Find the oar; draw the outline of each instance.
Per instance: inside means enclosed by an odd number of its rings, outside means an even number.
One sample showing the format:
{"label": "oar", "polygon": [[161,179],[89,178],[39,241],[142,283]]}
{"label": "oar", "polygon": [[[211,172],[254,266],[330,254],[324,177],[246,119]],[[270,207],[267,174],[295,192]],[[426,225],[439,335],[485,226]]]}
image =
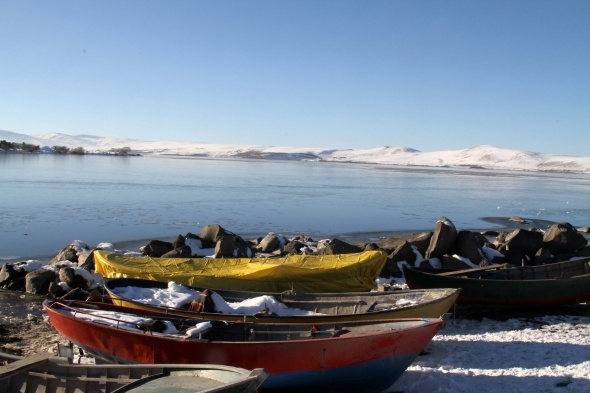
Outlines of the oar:
{"label": "oar", "polygon": [[478,272],[492,271],[493,270],[507,268],[509,264],[505,263],[506,264],[498,264],[481,267],[477,268],[473,268],[460,270],[448,272],[439,273],[436,275],[445,276],[450,276],[468,274]]}

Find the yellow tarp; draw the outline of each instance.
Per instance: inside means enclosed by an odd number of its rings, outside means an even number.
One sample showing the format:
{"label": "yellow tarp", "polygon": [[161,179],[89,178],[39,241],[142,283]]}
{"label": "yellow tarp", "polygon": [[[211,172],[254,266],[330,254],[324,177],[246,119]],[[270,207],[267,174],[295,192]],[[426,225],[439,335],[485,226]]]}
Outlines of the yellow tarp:
{"label": "yellow tarp", "polygon": [[298,255],[276,258],[155,258],[131,256],[99,250],[94,250],[95,270],[106,278],[139,278],[166,282],[171,281],[185,285],[221,289],[263,292],[280,292],[292,289],[299,292],[315,293],[367,291],[375,287],[375,280],[381,271],[386,261],[386,254],[381,251],[368,251],[359,253],[318,256]]}

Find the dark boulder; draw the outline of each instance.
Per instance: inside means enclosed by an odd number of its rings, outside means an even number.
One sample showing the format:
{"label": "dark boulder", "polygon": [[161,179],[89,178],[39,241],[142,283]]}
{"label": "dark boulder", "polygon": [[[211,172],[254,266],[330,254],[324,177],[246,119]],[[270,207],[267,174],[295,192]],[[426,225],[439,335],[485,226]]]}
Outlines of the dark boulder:
{"label": "dark boulder", "polygon": [[487,240],[484,236],[477,232],[465,231],[459,231],[455,242],[454,249],[455,253],[470,260],[474,264],[479,265],[484,258],[482,247],[486,244]]}
{"label": "dark boulder", "polygon": [[389,254],[383,269],[380,276],[385,277],[400,277],[403,275],[399,267],[398,263],[404,261],[413,266],[417,258],[417,257],[412,246],[409,242],[406,241],[399,246],[390,254]]}
{"label": "dark boulder", "polygon": [[173,250],[174,248],[172,243],[170,242],[158,240],[151,240],[148,244],[141,249],[142,253],[147,256],[154,257],[160,257],[165,254]]}
{"label": "dark boulder", "polygon": [[49,287],[51,282],[55,282],[57,279],[57,274],[55,271],[48,269],[38,269],[28,273],[25,278],[25,286],[26,292],[34,294],[39,294],[44,295],[48,293]]}
{"label": "dark boulder", "polygon": [[436,222],[434,234],[430,240],[429,246],[425,254],[425,258],[440,258],[444,255],[451,253],[455,243],[457,235],[457,231],[453,223],[447,218],[444,216]]}
{"label": "dark boulder", "polygon": [[190,258],[192,255],[192,250],[189,246],[183,245],[181,246],[175,247],[174,249],[162,255],[161,258]]}
{"label": "dark boulder", "polygon": [[395,249],[394,252],[389,255],[389,258],[396,262],[400,262],[405,261],[413,265],[417,258],[417,256],[413,246],[410,243],[406,241]]}
{"label": "dark boulder", "polygon": [[[212,255],[211,249],[214,249],[215,245],[211,247],[205,248],[203,240],[197,235],[189,233],[184,236],[182,243],[184,243],[182,247],[186,246],[190,248],[191,252],[191,256],[208,256]],[[178,238],[176,244],[180,245],[181,243]],[[206,242],[204,243],[211,244]]]}
{"label": "dark boulder", "polygon": [[493,245],[499,250],[504,243],[505,243],[506,239],[510,233],[509,231],[500,231],[494,240]]}
{"label": "dark boulder", "polygon": [[[25,269],[21,267],[24,263],[5,263],[0,270],[0,287],[4,288],[8,288],[12,285],[14,286],[13,282],[18,282],[23,285],[24,290],[24,279],[27,273]],[[17,285],[18,288],[22,285]]]}
{"label": "dark boulder", "polygon": [[358,247],[343,241],[336,238],[330,240],[325,246],[319,249],[316,253],[316,255],[322,255],[345,254],[356,253],[361,252],[361,248]]}
{"label": "dark boulder", "polygon": [[75,269],[71,267],[62,267],[59,271],[59,281],[65,283],[69,288],[73,289],[77,288],[88,289],[88,283],[85,277],[81,276],[82,275],[77,274]]}
{"label": "dark boulder", "polygon": [[[189,239],[194,239],[201,240],[201,238],[197,235],[189,232],[189,233],[186,234],[183,239],[184,243],[186,243],[186,240]],[[177,240],[179,240],[178,238]]]}
{"label": "dark boulder", "polygon": [[269,233],[260,241],[257,247],[258,251],[265,253],[272,253],[276,251],[281,249],[285,241],[275,234],[273,233]]}
{"label": "dark boulder", "polygon": [[18,291],[25,291],[26,289],[26,276],[24,277],[19,277],[12,280],[7,284],[3,286],[4,289]]}
{"label": "dark boulder", "polygon": [[185,237],[181,236],[183,235],[178,235],[176,239],[173,243],[173,249],[177,249],[185,246]]}
{"label": "dark boulder", "polygon": [[375,243],[365,243],[361,245],[356,243],[352,245],[358,246],[362,251],[374,251],[381,250],[377,244]]}
{"label": "dark boulder", "polygon": [[68,261],[78,263],[79,261],[79,255],[85,252],[90,251],[90,248],[84,242],[78,241],[74,241],[59,252],[49,263],[49,265],[55,265],[59,263],[64,261]]}
{"label": "dark boulder", "polygon": [[430,241],[433,235],[433,232],[423,232],[421,233],[398,236],[389,237],[381,239],[375,243],[377,246],[388,254],[392,252],[405,242],[407,242],[411,245],[416,247],[421,254],[421,255],[425,255],[426,251],[429,247]]}
{"label": "dark boulder", "polygon": [[428,259],[423,259],[423,260],[415,262],[414,265],[415,267],[424,268],[429,268],[431,269],[436,268],[440,268],[440,264],[437,263]]}
{"label": "dark boulder", "polygon": [[536,264],[535,257],[536,254],[543,245],[543,237],[542,233],[519,228],[513,231],[506,236],[503,243],[498,247],[498,251],[506,256],[507,262],[516,265],[532,265]]}
{"label": "dark boulder", "polygon": [[552,263],[553,261],[551,252],[547,249],[547,248],[543,247],[536,252],[535,257],[535,264],[538,265],[542,265]]}
{"label": "dark boulder", "polygon": [[544,245],[553,255],[571,253],[575,253],[588,245],[588,240],[569,223],[552,224],[543,237],[543,241]]}
{"label": "dark boulder", "polygon": [[221,238],[216,242],[215,251],[215,258],[220,258],[235,257],[234,253],[236,246],[235,238],[231,236],[226,236]]}
{"label": "dark boulder", "polygon": [[229,258],[233,257],[244,258],[251,258],[254,254],[251,248],[249,243],[245,241],[240,237],[235,235],[228,235],[218,240],[215,247],[215,257],[218,258],[224,257]]}
{"label": "dark boulder", "polygon": [[307,246],[305,243],[298,240],[291,240],[285,245],[283,249],[284,253],[291,255],[295,255],[302,254],[302,250]]}
{"label": "dark boulder", "polygon": [[461,270],[473,268],[473,266],[469,265],[469,264],[457,258],[451,257],[446,255],[439,258],[440,261],[443,269],[446,269]]}
{"label": "dark boulder", "polygon": [[79,255],[78,260],[78,266],[82,268],[91,272],[95,270],[95,265],[93,249],[88,251],[83,253]]}
{"label": "dark boulder", "polygon": [[57,282],[50,282],[48,289],[48,293],[52,294],[53,296],[57,298],[61,297],[67,293],[68,292],[61,287]]}
{"label": "dark boulder", "polygon": [[203,248],[215,248],[216,244],[220,239],[229,235],[233,235],[234,234],[226,230],[218,224],[214,224],[212,225],[208,225],[202,228],[198,236],[203,243]]}
{"label": "dark boulder", "polygon": [[311,237],[304,235],[297,235],[290,239],[290,241],[298,241],[304,243],[313,243],[314,241]]}

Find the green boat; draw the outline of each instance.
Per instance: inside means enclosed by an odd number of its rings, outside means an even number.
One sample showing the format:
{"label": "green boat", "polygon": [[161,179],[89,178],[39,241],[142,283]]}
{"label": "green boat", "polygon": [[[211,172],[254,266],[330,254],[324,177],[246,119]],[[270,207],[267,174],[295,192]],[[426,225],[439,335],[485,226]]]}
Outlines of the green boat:
{"label": "green boat", "polygon": [[407,266],[403,268],[406,282],[411,289],[439,288],[461,288],[461,292],[457,300],[457,304],[467,304],[477,306],[504,306],[515,307],[552,306],[585,302],[590,301],[590,258],[582,258],[564,262],[535,266],[527,266],[511,267],[507,265],[493,265],[480,268],[460,270],[453,270],[422,268]]}

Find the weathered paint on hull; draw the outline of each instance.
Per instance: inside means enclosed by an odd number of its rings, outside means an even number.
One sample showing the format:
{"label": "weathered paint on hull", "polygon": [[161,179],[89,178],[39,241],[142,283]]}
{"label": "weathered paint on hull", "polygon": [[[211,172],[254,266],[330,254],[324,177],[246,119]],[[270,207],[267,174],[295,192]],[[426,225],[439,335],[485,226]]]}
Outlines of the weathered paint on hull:
{"label": "weathered paint on hull", "polygon": [[[272,376],[261,388],[268,389],[274,389],[284,391],[285,387],[296,391],[341,392],[345,391],[354,392],[364,392],[371,391],[380,392],[391,386],[403,373],[407,368],[414,361],[418,354],[411,354],[397,355],[357,365],[327,370],[314,370],[280,374]],[[381,375],[378,374],[381,369]],[[334,381],[338,381],[336,385]]]}
{"label": "weathered paint on hull", "polygon": [[92,353],[115,360],[136,363],[152,364],[157,363],[182,364],[221,364],[244,368],[264,368],[271,374],[263,384],[262,388],[290,389],[294,387],[312,390],[320,386],[324,392],[328,387],[338,391],[358,391],[361,385],[365,391],[379,391],[391,385],[420,353],[442,326],[441,320],[427,319],[418,327],[370,332],[363,334],[349,334],[338,337],[285,341],[245,342],[209,342],[198,340],[185,340],[129,331],[82,320],[45,307],[53,325],[60,334]]}
{"label": "weathered paint on hull", "polygon": [[[274,390],[283,392],[291,390],[295,391],[335,393],[346,392],[380,392],[391,386],[413,362],[418,355],[414,353],[397,355],[357,365],[326,370],[310,370],[287,372],[268,376],[261,386],[265,391]],[[129,361],[95,349],[88,346],[77,344],[86,352],[111,362],[123,364],[134,364]]]}
{"label": "weathered paint on hull", "polygon": [[[106,289],[113,304],[124,307],[188,318],[198,318],[229,321],[243,321],[269,323],[307,323],[356,321],[379,320],[384,320],[400,318],[438,318],[447,313],[459,296],[460,290],[454,289],[441,289],[438,299],[428,293],[436,293],[439,289],[425,289],[424,301],[417,300],[417,304],[412,304],[387,310],[367,312],[355,314],[320,315],[306,316],[272,316],[211,313],[190,311],[186,309],[157,306],[120,297],[113,290],[120,285],[138,286],[146,288],[152,288],[163,289],[167,288],[167,283],[144,280],[124,279],[116,279],[106,282]],[[340,294],[335,295],[357,297],[370,304],[376,301],[381,297],[395,297],[399,300],[408,297],[415,299],[420,299],[417,295],[413,295],[407,291],[396,291],[389,294],[385,292],[375,292]],[[253,292],[247,293],[242,292],[236,295],[245,298],[259,296],[262,294]],[[330,301],[330,294],[313,294],[310,296],[317,296],[319,300]],[[280,299],[281,294],[269,294]],[[219,295],[224,296],[224,291],[218,291]],[[422,291],[410,291],[418,294]],[[394,299],[391,304],[396,304]],[[292,307],[298,307],[295,303]],[[204,289],[194,288],[201,291]]]}

